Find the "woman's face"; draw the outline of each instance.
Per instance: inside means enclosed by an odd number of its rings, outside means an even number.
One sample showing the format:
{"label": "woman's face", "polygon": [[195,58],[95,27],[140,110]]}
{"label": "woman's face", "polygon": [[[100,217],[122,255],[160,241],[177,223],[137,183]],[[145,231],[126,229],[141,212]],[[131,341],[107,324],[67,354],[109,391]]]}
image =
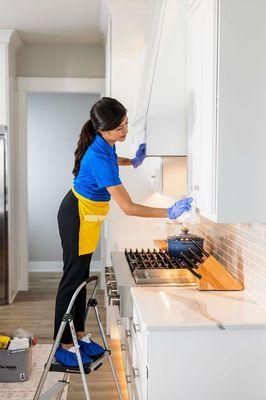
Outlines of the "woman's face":
{"label": "woman's face", "polygon": [[114,144],[117,141],[123,142],[126,138],[126,136],[128,132],[128,118],[129,117],[125,116],[118,127],[112,130],[106,131],[100,131],[100,132],[105,140],[107,140],[110,144]]}

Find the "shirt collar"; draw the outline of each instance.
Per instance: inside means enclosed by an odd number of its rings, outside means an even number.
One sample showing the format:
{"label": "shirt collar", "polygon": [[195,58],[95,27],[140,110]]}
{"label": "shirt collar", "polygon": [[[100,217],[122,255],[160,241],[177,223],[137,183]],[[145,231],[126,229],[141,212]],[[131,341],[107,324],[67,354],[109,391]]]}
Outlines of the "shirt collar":
{"label": "shirt collar", "polygon": [[113,156],[115,154],[116,150],[115,145],[114,146],[110,146],[110,145],[100,134],[96,134],[96,136],[92,144],[93,148],[98,149],[102,152],[108,153],[109,154]]}

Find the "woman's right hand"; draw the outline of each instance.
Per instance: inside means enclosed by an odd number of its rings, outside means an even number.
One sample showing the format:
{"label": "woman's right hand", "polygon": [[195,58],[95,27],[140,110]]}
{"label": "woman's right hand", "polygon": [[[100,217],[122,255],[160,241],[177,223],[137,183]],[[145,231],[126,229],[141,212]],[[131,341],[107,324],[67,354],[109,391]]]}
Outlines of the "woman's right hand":
{"label": "woman's right hand", "polygon": [[144,143],[140,144],[138,150],[136,152],[135,158],[131,160],[133,167],[136,168],[140,165],[141,165],[144,160],[146,156],[146,145],[147,144]]}
{"label": "woman's right hand", "polygon": [[171,219],[175,219],[179,217],[183,212],[190,211],[191,209],[191,204],[193,200],[193,198],[192,197],[188,197],[174,203],[171,207],[168,208],[168,218]]}

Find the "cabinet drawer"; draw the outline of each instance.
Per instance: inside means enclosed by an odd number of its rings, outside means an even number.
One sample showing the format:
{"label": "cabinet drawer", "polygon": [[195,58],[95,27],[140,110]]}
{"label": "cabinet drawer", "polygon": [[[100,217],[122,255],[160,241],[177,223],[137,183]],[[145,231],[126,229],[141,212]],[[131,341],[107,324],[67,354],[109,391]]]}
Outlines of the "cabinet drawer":
{"label": "cabinet drawer", "polygon": [[145,357],[143,354],[143,352],[139,347],[138,343],[133,341],[132,344],[133,345],[132,350],[133,350],[132,355],[132,379],[134,379],[134,385],[136,389],[138,396],[140,400],[146,400],[147,398],[147,377],[146,362]]}
{"label": "cabinet drawer", "polygon": [[123,324],[122,323],[121,328],[122,346],[128,354],[128,356],[131,360],[132,358],[132,334],[131,329],[126,329],[127,327],[127,325]]}
{"label": "cabinet drawer", "polygon": [[140,319],[137,311],[134,305],[133,306],[133,315],[131,327],[132,335],[132,340],[137,342],[143,353],[146,353],[146,338],[147,336],[146,331],[143,327],[140,321]]}
{"label": "cabinet drawer", "polygon": [[125,378],[127,385],[128,394],[129,400],[139,400],[138,394],[135,382],[133,375],[132,364],[133,364],[132,357],[132,345],[131,330],[127,329],[130,325],[130,322],[126,318],[122,318],[119,320],[117,322],[119,332],[119,336],[121,345],[121,350],[123,362]]}

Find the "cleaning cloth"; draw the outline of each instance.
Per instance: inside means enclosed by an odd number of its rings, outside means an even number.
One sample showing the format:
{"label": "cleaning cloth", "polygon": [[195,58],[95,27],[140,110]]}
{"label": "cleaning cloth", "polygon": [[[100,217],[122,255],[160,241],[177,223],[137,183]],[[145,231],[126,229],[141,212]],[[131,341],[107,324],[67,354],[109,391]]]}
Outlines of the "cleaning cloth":
{"label": "cleaning cloth", "polygon": [[11,339],[9,336],[1,335],[0,338],[0,349],[6,349]]}
{"label": "cleaning cloth", "polygon": [[15,338],[11,340],[9,345],[8,350],[18,350],[25,349],[29,347],[29,338],[19,338],[15,337]]}

